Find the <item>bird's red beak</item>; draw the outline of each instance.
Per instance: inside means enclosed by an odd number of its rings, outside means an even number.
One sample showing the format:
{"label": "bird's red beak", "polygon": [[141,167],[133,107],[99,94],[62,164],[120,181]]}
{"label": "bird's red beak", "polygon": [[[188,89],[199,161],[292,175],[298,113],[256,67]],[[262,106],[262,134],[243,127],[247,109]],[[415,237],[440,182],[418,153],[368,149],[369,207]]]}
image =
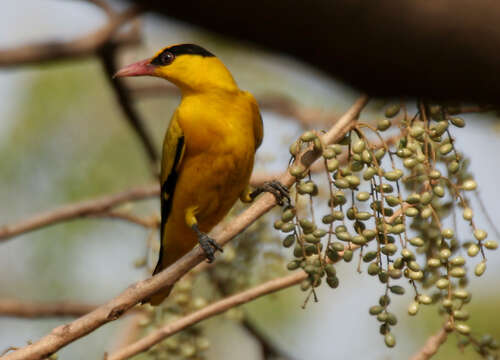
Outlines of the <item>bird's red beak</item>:
{"label": "bird's red beak", "polygon": [[113,77],[114,78],[118,77],[141,76],[150,76],[154,75],[155,66],[150,64],[151,59],[147,59],[131,64],[119,70]]}

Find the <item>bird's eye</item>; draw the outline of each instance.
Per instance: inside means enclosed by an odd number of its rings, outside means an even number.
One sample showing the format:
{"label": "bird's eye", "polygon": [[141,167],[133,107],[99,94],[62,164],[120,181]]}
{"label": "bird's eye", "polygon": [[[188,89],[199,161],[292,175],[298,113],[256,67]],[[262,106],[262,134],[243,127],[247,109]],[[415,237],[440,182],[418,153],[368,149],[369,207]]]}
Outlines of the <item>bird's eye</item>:
{"label": "bird's eye", "polygon": [[170,52],[163,52],[160,56],[160,61],[161,65],[167,65],[171,63],[174,59],[174,55]]}
{"label": "bird's eye", "polygon": [[164,51],[152,60],[151,63],[152,65],[156,65],[163,66],[168,65],[173,62],[174,58],[175,58],[174,54],[168,51]]}

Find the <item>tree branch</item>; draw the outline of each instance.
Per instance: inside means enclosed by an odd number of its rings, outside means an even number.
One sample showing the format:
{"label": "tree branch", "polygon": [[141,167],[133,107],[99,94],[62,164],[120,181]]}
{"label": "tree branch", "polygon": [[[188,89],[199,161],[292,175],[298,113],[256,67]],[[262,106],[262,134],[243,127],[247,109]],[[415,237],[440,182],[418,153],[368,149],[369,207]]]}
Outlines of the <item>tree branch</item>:
{"label": "tree branch", "polygon": [[159,185],[150,185],[148,186],[136,187],[117,194],[104,196],[96,199],[63,206],[57,209],[45,212],[11,225],[5,225],[0,228],[0,242],[21,234],[28,232],[47,226],[52,225],[80,217],[99,214],[107,211],[114,207],[129,201],[141,200],[150,197],[158,196],[159,192]]}
{"label": "tree branch", "polygon": [[[197,311],[187,315],[153,332],[139,340],[117,351],[106,358],[106,360],[121,360],[129,358],[142,352],[147,350],[151,347],[169,337],[189,327],[206,319],[219,314],[239,305],[252,301],[267,294],[281,290],[298,284],[307,278],[308,274],[302,270],[300,270],[291,275],[271,280],[265,283],[213,303]],[[269,355],[292,359],[290,356],[282,354],[266,339],[262,335],[251,322],[244,320],[243,326],[261,343],[264,359],[267,359]],[[344,249],[349,249],[354,250],[360,247],[356,245],[346,245]],[[225,291],[219,282],[215,285],[224,293]],[[339,259],[337,262],[342,258],[343,252],[339,252]],[[328,263],[332,262],[328,259]]]}
{"label": "tree branch", "polygon": [[113,352],[123,348],[131,344],[136,341],[136,340],[142,332],[144,326],[140,326],[143,321],[149,319],[144,312],[137,312],[132,316],[128,318],[126,323],[122,326],[118,335],[115,339],[113,344],[111,348]]}
{"label": "tree branch", "polygon": [[[157,275],[138,282],[130,286],[122,293],[88,314],[65,325],[61,325],[39,340],[2,357],[1,360],[39,360],[50,355],[70,343],[84,336],[105,324],[118,318],[124,313],[138,303],[148,298],[164,287],[173,285],[181,277],[205,259],[205,255],[202,249],[198,246]],[[273,195],[267,193],[260,196],[250,207],[227,224],[215,237],[221,247],[243,231],[261,216],[275,206],[276,200]],[[331,143],[341,140],[347,131],[352,127],[368,100],[367,96],[362,96],[355,103],[326,134],[321,136],[323,143]],[[297,156],[296,162],[300,162],[308,168],[321,154],[310,150],[306,150]],[[282,184],[289,187],[295,182],[295,178],[287,170],[278,179]]]}
{"label": "tree branch", "polygon": [[[95,218],[106,218],[119,219],[140,225],[146,227],[156,227],[158,222],[154,219],[142,219],[130,214],[109,210],[126,202],[138,201],[153,197],[157,197],[160,193],[160,189],[159,185],[148,185],[135,187],[120,193],[112,195],[108,195],[90,200],[84,201],[62,206],[56,209],[47,211],[37,214],[13,224],[0,226],[0,242],[5,241],[25,233],[41,229],[45,227],[80,218],[90,217]],[[250,183],[253,186],[258,186],[279,176],[279,173],[258,172],[253,174]]]}
{"label": "tree branch", "polygon": [[[80,317],[96,309],[99,305],[95,305],[68,301],[50,302],[27,302],[14,299],[0,299],[0,317],[33,318],[69,317]],[[135,307],[129,311],[128,314],[135,313],[142,313],[143,309],[139,307]]]}
{"label": "tree branch", "polygon": [[122,211],[108,211],[101,213],[96,213],[89,216],[97,218],[105,218],[121,220],[131,223],[147,228],[158,228],[160,224],[160,220],[157,215],[153,215],[148,218],[144,218]]}
{"label": "tree branch", "polygon": [[133,6],[121,13],[110,16],[107,23],[97,30],[81,37],[66,42],[62,41],[52,41],[48,42],[23,45],[15,48],[0,50],[0,67],[14,67],[26,65],[39,64],[51,61],[65,59],[75,59],[95,55],[100,48],[105,44],[111,42],[120,45],[134,43],[138,42],[137,34],[130,32],[121,37],[113,38],[119,28],[126,22],[137,16],[141,11],[140,6]]}
{"label": "tree branch", "polygon": [[139,114],[134,107],[132,99],[124,83],[123,79],[117,78],[113,78],[114,74],[118,71],[116,56],[117,47],[111,44],[105,44],[99,51],[100,58],[105,73],[105,77],[114,91],[118,102],[127,121],[139,138],[147,154],[153,174],[157,175],[158,171],[158,161],[159,157],[151,136],[147,131]]}
{"label": "tree branch", "polygon": [[207,306],[165,326],[153,332],[134,343],[108,356],[107,360],[123,360],[140,353],[168,337],[192,325],[210,317],[223,313],[229,309],[248,302],[260,297],[289,287],[298,284],[309,276],[304,271],[300,271],[284,277],[272,280],[250,289],[218,301]]}
{"label": "tree branch", "polygon": [[[248,317],[246,314],[245,314],[241,323],[242,327],[259,343],[261,349],[262,359],[267,360],[271,358],[276,358],[284,359],[293,360],[292,357],[286,354],[271,343],[271,342],[257,327]],[[231,295],[229,289],[224,281],[218,277],[214,267],[210,267],[208,270],[211,282],[216,288],[218,290],[222,297],[227,297]]]}
{"label": "tree branch", "polygon": [[424,346],[409,360],[429,360],[432,356],[436,354],[440,347],[447,339],[448,334],[444,327],[443,327],[434,335],[428,338]]}
{"label": "tree branch", "polygon": [[77,317],[85,315],[96,308],[98,306],[87,304],[68,302],[37,303],[33,302],[23,302],[11,299],[0,299],[0,316],[27,318],[58,317]]}
{"label": "tree branch", "polygon": [[[63,206],[59,208],[38,214],[13,224],[0,226],[0,242],[5,241],[19,235],[45,227],[67,221],[85,217],[105,218],[113,218],[122,219],[146,227],[155,227],[157,222],[153,219],[141,219],[131,215],[120,212],[113,212],[108,210],[123,203],[141,200],[151,197],[157,197],[160,193],[160,187],[157,185],[146,185],[132,188],[121,193],[113,195],[108,195],[91,200],[85,201]],[[264,182],[273,180],[280,176],[279,172],[254,172],[250,180],[250,185],[255,186],[262,185]],[[316,163],[311,168],[312,172],[322,171],[325,165],[321,163]],[[343,163],[348,157],[342,155],[339,160]]]}
{"label": "tree branch", "polygon": [[244,318],[241,323],[244,328],[259,344],[261,349],[262,359],[267,360],[274,358],[286,360],[294,360],[290,355],[285,354],[279,349],[265,336],[262,333],[255,325],[252,321],[247,318]]}
{"label": "tree branch", "polygon": [[108,17],[112,17],[114,14],[115,13],[113,9],[109,3],[107,1],[103,0],[85,0],[88,2],[93,4],[103,10]]}

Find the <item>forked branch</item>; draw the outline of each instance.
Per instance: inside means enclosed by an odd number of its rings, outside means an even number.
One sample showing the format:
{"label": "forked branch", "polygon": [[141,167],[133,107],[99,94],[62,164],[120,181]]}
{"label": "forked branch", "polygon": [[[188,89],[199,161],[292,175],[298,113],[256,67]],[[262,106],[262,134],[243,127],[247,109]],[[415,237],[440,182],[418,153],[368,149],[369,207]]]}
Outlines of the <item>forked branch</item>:
{"label": "forked branch", "polygon": [[[196,247],[172,265],[153,277],[138,282],[132,285],[119,295],[90,313],[67,324],[55,328],[47,335],[35,342],[3,356],[1,360],[38,360],[49,356],[68,344],[90,333],[101,326],[118,318],[134,306],[166,286],[173,285],[181,277],[205,259],[204,251]],[[221,230],[215,237],[220,245],[224,245],[243,231],[261,216],[275,206],[276,200],[272,194],[264,194],[258,199],[245,211],[236,217]],[[336,142],[342,139],[347,131],[351,129],[368,100],[367,96],[362,96],[355,103],[321,139],[326,144]],[[322,154],[310,150],[306,150],[297,156],[295,162],[301,162],[305,167],[309,167]],[[289,173],[288,169],[277,179],[284,185],[289,187],[294,184],[295,178]]]}

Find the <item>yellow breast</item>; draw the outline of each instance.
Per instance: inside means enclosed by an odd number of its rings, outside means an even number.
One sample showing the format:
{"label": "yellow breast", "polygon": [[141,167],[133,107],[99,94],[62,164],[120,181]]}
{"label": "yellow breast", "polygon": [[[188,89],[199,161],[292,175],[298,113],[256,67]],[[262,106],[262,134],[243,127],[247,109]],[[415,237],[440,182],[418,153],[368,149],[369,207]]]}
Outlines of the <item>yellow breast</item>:
{"label": "yellow breast", "polygon": [[242,92],[216,92],[208,94],[197,94],[185,96],[182,101],[176,113],[176,118],[184,133],[186,144],[186,148],[175,191],[173,205],[175,212],[182,213],[182,209],[193,205],[198,207],[198,220],[203,231],[208,231],[225,216],[248,184],[252,170],[256,148],[254,129],[255,113],[247,96]]}

